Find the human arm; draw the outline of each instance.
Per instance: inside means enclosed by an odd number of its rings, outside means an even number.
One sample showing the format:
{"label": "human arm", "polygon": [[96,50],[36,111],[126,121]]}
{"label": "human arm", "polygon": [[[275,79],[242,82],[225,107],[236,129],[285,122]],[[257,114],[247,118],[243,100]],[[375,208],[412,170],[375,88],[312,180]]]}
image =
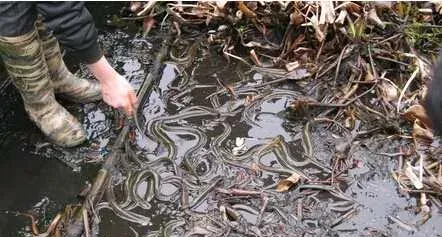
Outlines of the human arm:
{"label": "human arm", "polygon": [[43,22],[54,34],[63,48],[75,59],[79,62],[87,64],[90,71],[101,84],[103,99],[106,103],[115,108],[124,110],[128,115],[132,115],[136,104],[136,97],[133,89],[126,79],[117,72],[114,69],[107,61],[98,45],[98,38],[96,29],[91,15],[83,2],[36,2],[38,12],[43,16]]}

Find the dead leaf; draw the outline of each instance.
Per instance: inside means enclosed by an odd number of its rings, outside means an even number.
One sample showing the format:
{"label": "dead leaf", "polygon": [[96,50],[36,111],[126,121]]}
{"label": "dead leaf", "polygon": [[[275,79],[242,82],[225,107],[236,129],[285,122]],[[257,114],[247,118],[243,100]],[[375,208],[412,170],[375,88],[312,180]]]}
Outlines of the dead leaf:
{"label": "dead leaf", "polygon": [[413,125],[413,129],[412,134],[415,139],[431,140],[433,140],[434,137],[432,132],[430,130],[423,127],[418,119],[416,119]]}
{"label": "dead leaf", "polygon": [[236,3],[238,4],[238,9],[243,12],[246,17],[251,18],[256,18],[256,13],[251,10],[241,1]]}
{"label": "dead leaf", "polygon": [[346,117],[346,119],[344,121],[344,126],[349,129],[353,129],[355,126],[356,121],[355,110],[353,109],[349,109],[345,111]]}
{"label": "dead leaf", "polygon": [[228,94],[234,98],[236,97],[234,90],[232,85],[228,85],[224,88],[227,90]]}
{"label": "dead leaf", "polygon": [[372,74],[370,69],[369,68],[366,72],[364,79],[364,81],[374,81],[374,77],[373,74]]}
{"label": "dead leaf", "polygon": [[304,18],[301,14],[297,12],[294,12],[290,14],[290,24],[295,25],[293,26],[297,26],[303,23],[304,23]]}
{"label": "dead leaf", "polygon": [[399,93],[397,88],[391,84],[387,82],[383,81],[379,86],[380,89],[382,94],[382,99],[387,102],[390,102],[394,100],[398,99]]}
{"label": "dead leaf", "polygon": [[362,7],[357,4],[352,2],[348,2],[345,6],[345,9],[350,13],[354,13],[361,14],[362,12]]}
{"label": "dead leaf", "polygon": [[285,64],[286,70],[290,72],[296,69],[300,66],[300,63],[297,61],[293,61],[295,62],[292,62]]}
{"label": "dead leaf", "polygon": [[401,17],[404,17],[408,15],[409,9],[408,3],[404,2],[395,2],[392,8],[394,12]]}
{"label": "dead leaf", "polygon": [[343,10],[341,10],[338,16],[335,21],[335,24],[339,24],[343,25],[348,13],[345,9]]}
{"label": "dead leaf", "polygon": [[258,9],[258,5],[257,2],[253,1],[248,1],[245,3],[248,8],[253,11],[256,11]]}
{"label": "dead leaf", "polygon": [[321,10],[319,22],[319,25],[323,25],[327,23],[333,23],[335,20],[335,13],[334,6],[332,1],[322,1],[320,2]]}
{"label": "dead leaf", "polygon": [[409,161],[408,163],[407,161],[406,166],[404,174],[405,172],[405,174],[410,180],[413,185],[416,189],[421,189],[423,188],[423,184],[419,179],[417,175],[413,172],[412,167]]}
{"label": "dead leaf", "polygon": [[290,104],[290,108],[294,111],[300,111],[306,109],[308,109],[310,103],[314,103],[318,102],[310,98],[301,98],[303,99],[298,99],[294,101]]}
{"label": "dead leaf", "polygon": [[413,122],[417,119],[421,122],[422,122],[425,127],[427,128],[431,128],[431,122],[426,113],[425,109],[422,105],[418,104],[416,104],[411,106],[402,114],[404,117],[404,118],[411,122]]}
{"label": "dead leaf", "polygon": [[223,10],[225,5],[226,5],[228,1],[224,0],[217,0],[216,3],[217,7],[222,10],[222,8]]}
{"label": "dead leaf", "polygon": [[318,41],[321,42],[325,39],[325,35],[324,33],[319,26],[319,21],[317,16],[316,15],[312,15],[314,16],[311,16],[310,21],[311,24],[315,30],[315,35]]}
{"label": "dead leaf", "polygon": [[277,192],[284,192],[290,189],[294,184],[298,183],[301,177],[298,173],[294,173],[289,177],[279,182],[276,189]]}
{"label": "dead leaf", "polygon": [[375,8],[372,8],[368,13],[368,19],[377,26],[383,29],[385,28],[385,25],[382,21],[378,16],[376,11]]}
{"label": "dead leaf", "polygon": [[253,101],[255,97],[251,95],[247,95],[245,101],[245,105],[250,105],[252,101]]}

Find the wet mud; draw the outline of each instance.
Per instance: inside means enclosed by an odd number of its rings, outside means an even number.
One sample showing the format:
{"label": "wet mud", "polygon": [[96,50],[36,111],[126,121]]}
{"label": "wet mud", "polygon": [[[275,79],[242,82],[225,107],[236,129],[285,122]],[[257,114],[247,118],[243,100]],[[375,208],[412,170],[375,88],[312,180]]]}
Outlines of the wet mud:
{"label": "wet mud", "polygon": [[[98,208],[100,215],[99,236],[108,236],[116,233],[146,236],[310,236],[438,236],[441,230],[437,223],[442,219],[437,205],[432,206],[432,217],[426,223],[419,225],[422,217],[416,213],[417,198],[400,192],[391,174],[399,159],[381,153],[393,153],[404,141],[389,138],[388,130],[348,141],[348,149],[338,165],[344,170],[331,185],[320,182],[330,177],[330,170],[338,148],[349,137],[344,130],[322,123],[311,125],[310,131],[313,159],[305,158],[304,137],[306,120],[292,114],[288,108],[291,102],[307,93],[302,84],[291,82],[265,86],[272,78],[238,63],[228,61],[200,45],[195,61],[190,62],[165,61],[162,76],[158,85],[140,109],[140,118],[144,135],[138,130],[135,141],[129,145],[132,155],[127,155],[113,178],[113,184]],[[278,183],[294,173],[301,174],[301,181],[285,192],[275,192]]]}

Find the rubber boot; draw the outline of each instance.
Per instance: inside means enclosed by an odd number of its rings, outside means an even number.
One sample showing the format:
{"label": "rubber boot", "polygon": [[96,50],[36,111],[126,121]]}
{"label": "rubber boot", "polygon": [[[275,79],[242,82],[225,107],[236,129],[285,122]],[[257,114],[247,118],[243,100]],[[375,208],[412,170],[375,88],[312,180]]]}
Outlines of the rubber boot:
{"label": "rubber boot", "polygon": [[49,32],[42,23],[39,18],[36,23],[39,36],[43,46],[43,50],[45,58],[53,84],[55,94],[72,102],[83,103],[95,102],[102,99],[101,88],[98,81],[92,81],[80,78],[77,77],[70,72],[66,66],[63,60],[58,41],[53,35],[52,32]]}
{"label": "rubber boot", "polygon": [[19,91],[23,99],[24,107],[30,118],[52,142],[58,145],[66,147],[72,147],[83,143],[86,139],[86,133],[82,128],[78,120],[72,115],[55,100],[53,86],[49,76],[48,68],[43,53],[42,46],[40,42],[36,28],[33,31],[17,37],[0,37],[0,54],[11,79]]}

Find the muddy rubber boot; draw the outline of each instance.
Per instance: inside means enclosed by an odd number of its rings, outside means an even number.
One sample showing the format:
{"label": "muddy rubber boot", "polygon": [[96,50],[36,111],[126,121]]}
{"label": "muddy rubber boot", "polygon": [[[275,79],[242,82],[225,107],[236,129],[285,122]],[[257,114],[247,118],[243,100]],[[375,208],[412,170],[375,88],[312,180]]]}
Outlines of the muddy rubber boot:
{"label": "muddy rubber boot", "polygon": [[64,62],[62,56],[58,42],[51,32],[48,31],[41,22],[41,20],[37,20],[36,24],[37,26],[39,37],[42,43],[45,59],[48,66],[50,76],[53,83],[55,94],[72,102],[83,103],[95,102],[102,99],[101,91],[101,87],[98,81],[92,81],[76,77],[69,71]]}
{"label": "muddy rubber boot", "polygon": [[17,37],[4,37],[0,36],[0,54],[10,77],[14,84],[20,92],[24,102],[24,107],[30,118],[52,142],[58,145],[66,147],[72,147],[83,143],[86,139],[86,133],[77,119],[72,115],[55,100],[53,86],[49,76],[48,68],[45,61],[41,45],[36,28],[33,31]]}

